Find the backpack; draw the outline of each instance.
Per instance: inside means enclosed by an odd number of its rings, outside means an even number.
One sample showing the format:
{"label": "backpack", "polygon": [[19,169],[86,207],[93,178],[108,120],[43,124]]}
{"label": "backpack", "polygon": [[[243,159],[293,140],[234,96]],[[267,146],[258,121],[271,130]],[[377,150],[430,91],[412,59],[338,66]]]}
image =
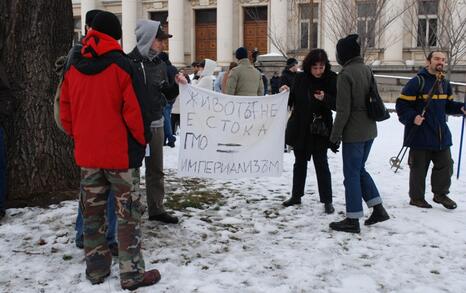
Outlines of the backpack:
{"label": "backpack", "polygon": [[59,82],[54,96],[54,119],[57,126],[60,130],[64,132],[60,118],[60,101],[61,89],[64,77],[65,65],[67,63],[68,57],[69,56],[65,55],[57,58],[54,65],[55,65],[55,73],[57,74],[59,78]]}
{"label": "backpack", "polygon": [[366,101],[367,112],[369,117],[373,120],[379,122],[389,119],[390,115],[384,104],[384,103],[378,91],[376,82],[373,73],[371,79],[370,89],[368,97]]}

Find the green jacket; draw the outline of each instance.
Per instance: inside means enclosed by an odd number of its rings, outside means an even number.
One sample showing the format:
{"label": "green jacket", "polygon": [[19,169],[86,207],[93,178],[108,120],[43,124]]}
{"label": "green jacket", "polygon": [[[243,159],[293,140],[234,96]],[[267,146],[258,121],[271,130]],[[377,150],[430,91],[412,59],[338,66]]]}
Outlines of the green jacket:
{"label": "green jacket", "polygon": [[264,96],[264,87],[261,75],[259,71],[252,66],[247,58],[245,58],[240,60],[238,66],[231,70],[227,81],[226,94],[240,96]]}
{"label": "green jacket", "polygon": [[376,122],[368,117],[366,105],[366,99],[368,98],[372,72],[364,63],[363,58],[359,57],[355,57],[345,63],[337,78],[336,115],[330,139],[333,142],[342,141],[346,143],[364,142],[373,139],[377,136],[377,129]]}

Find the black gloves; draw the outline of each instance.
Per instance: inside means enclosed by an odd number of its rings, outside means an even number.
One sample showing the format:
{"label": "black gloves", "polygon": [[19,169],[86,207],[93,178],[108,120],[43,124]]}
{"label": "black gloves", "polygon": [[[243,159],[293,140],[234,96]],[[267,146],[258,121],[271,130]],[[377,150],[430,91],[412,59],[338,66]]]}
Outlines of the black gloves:
{"label": "black gloves", "polygon": [[334,143],[329,141],[328,144],[328,148],[334,153],[335,153],[339,152],[340,142],[341,141],[338,141]]}

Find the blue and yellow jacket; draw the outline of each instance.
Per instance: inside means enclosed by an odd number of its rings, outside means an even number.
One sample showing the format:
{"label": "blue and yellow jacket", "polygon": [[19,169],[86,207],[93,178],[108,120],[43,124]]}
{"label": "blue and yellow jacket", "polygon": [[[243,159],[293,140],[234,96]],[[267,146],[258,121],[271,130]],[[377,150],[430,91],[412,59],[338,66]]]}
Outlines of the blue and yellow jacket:
{"label": "blue and yellow jacket", "polygon": [[435,75],[430,74],[425,68],[418,72],[418,76],[411,79],[402,90],[401,95],[396,102],[396,109],[400,122],[405,125],[404,138],[404,145],[413,149],[436,150],[442,150],[451,146],[452,142],[451,133],[446,123],[446,114],[462,114],[461,108],[463,103],[453,101],[452,90],[449,80],[443,80],[439,91],[435,92],[431,102],[424,116],[425,120],[418,129],[411,132],[414,126],[414,120],[416,116],[421,114],[423,109],[427,102],[428,93],[434,85],[436,79]]}

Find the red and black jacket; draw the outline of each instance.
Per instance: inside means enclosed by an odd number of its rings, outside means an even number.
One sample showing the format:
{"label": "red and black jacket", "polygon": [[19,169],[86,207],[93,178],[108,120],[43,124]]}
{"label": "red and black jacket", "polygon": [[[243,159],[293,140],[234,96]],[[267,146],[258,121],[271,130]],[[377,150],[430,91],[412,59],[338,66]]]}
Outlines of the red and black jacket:
{"label": "red and black jacket", "polygon": [[123,169],[136,168],[141,166],[145,151],[145,145],[150,139],[149,121],[146,121],[143,111],[145,102],[139,97],[145,96],[140,92],[142,87],[138,81],[131,61],[124,54],[118,42],[114,39],[107,35],[91,29],[83,40],[83,47],[80,52],[76,51],[71,57],[70,66],[65,73],[60,96],[60,118],[65,132],[74,139],[75,147],[75,159],[78,166],[88,168],[115,169]]}

